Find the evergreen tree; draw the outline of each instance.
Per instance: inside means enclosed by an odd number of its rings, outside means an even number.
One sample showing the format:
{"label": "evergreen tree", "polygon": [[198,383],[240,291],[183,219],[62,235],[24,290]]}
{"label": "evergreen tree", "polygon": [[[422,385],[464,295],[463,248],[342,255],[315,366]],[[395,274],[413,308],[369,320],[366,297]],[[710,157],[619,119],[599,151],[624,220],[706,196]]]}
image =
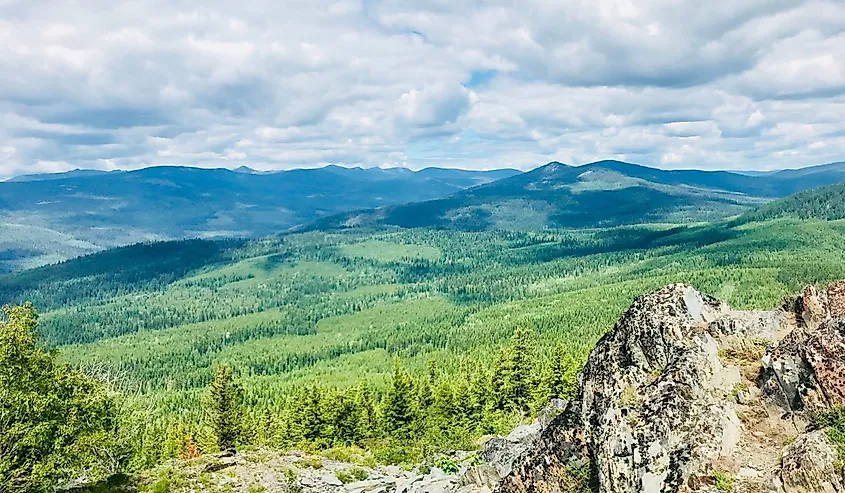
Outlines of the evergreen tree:
{"label": "evergreen tree", "polygon": [[240,437],[242,418],[241,404],[243,393],[241,386],[234,381],[233,370],[228,364],[218,367],[209,388],[210,404],[209,413],[211,424],[216,437],[218,447],[222,450],[232,449]]}
{"label": "evergreen tree", "polygon": [[537,379],[534,366],[535,356],[532,331],[524,327],[518,327],[511,336],[510,344],[502,349],[498,354],[491,379],[491,391],[493,395],[494,408],[500,410],[512,409],[523,412],[527,412],[530,406]]}
{"label": "evergreen tree", "polygon": [[417,390],[417,398],[420,415],[423,416],[427,413],[428,408],[433,404],[433,389],[436,383],[436,378],[433,367],[433,362],[429,362],[429,375],[419,379],[416,386]]}
{"label": "evergreen tree", "polygon": [[297,393],[297,397],[291,414],[292,426],[295,437],[298,440],[308,441],[317,444],[322,442],[327,424],[327,417],[324,413],[324,398],[322,389],[316,385],[309,385],[304,387]]}
{"label": "evergreen tree", "polygon": [[107,450],[113,443],[117,407],[115,397],[108,391],[103,383],[80,373],[56,361],[57,353],[44,351],[36,342],[37,315],[30,303],[22,306],[4,308],[6,322],[0,321],[0,492],[50,491],[58,482],[73,478],[84,469],[88,478],[97,480],[97,474],[106,475],[116,471],[101,470],[100,456],[121,454],[119,450]]}
{"label": "evergreen tree", "polygon": [[339,391],[334,394],[330,404],[330,412],[332,425],[331,428],[332,441],[337,444],[348,445],[355,443],[361,438],[356,411],[356,407],[354,397],[349,395],[344,391]]}
{"label": "evergreen tree", "polygon": [[455,397],[452,385],[448,380],[444,379],[438,384],[431,410],[431,426],[446,431],[459,425],[461,416],[459,411],[456,407]]}
{"label": "evergreen tree", "polygon": [[382,407],[382,420],[385,431],[395,438],[407,438],[410,434],[414,411],[412,403],[412,397],[413,385],[410,377],[402,367],[397,356],[394,362],[392,381],[384,400]]}
{"label": "evergreen tree", "polygon": [[575,397],[577,390],[577,378],[579,367],[577,362],[566,349],[562,344],[557,344],[544,370],[540,387],[540,402],[537,404],[542,407],[548,403],[552,398],[559,398],[569,400]]}
{"label": "evergreen tree", "polygon": [[362,381],[357,387],[355,395],[355,415],[357,423],[358,436],[362,439],[373,438],[375,431],[375,425],[377,418],[377,414],[374,405],[374,397],[367,381]]}

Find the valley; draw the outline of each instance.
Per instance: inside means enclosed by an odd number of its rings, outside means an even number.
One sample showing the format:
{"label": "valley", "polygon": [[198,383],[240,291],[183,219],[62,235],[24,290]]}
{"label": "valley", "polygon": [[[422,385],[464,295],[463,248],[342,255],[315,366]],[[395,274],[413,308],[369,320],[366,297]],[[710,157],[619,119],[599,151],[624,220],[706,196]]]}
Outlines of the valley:
{"label": "valley", "polygon": [[18,270],[56,262],[108,248],[140,242],[188,238],[259,237],[307,223],[325,215],[355,209],[445,197],[457,191],[519,173],[515,170],[503,169],[488,172],[432,168],[414,172],[405,168],[383,169],[344,168],[337,166],[276,172],[260,172],[244,167],[234,170],[163,166],[130,171],[100,172],[81,170],[58,174],[26,175],[0,183],[0,271]]}
{"label": "valley", "polygon": [[[97,377],[122,396],[119,428],[113,446],[124,451],[120,464],[125,471],[173,471],[157,467],[179,457],[221,449],[209,420],[209,392],[222,368],[228,368],[242,395],[243,417],[239,419],[238,446],[263,450],[298,450],[339,461],[338,474],[357,464],[419,465],[444,450],[475,450],[489,434],[505,435],[534,416],[553,398],[573,399],[577,374],[593,348],[637,297],[671,283],[685,283],[738,309],[773,309],[808,283],[820,285],[845,277],[845,219],[841,185],[831,185],[769,202],[738,216],[683,223],[659,222],[598,227],[522,229],[372,226],[335,228],[325,225],[253,239],[192,239],[141,243],[102,251],[63,262],[0,276],[0,298],[15,306],[29,301],[38,312],[38,344],[57,351],[60,364]],[[172,483],[160,478],[150,485]]]}

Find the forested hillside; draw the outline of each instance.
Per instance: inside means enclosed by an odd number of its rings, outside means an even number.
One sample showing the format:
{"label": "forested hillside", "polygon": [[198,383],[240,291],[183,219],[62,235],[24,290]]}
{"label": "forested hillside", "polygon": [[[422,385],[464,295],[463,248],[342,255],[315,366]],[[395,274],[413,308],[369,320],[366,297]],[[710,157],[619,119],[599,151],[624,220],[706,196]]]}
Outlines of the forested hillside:
{"label": "forested hillside", "polygon": [[331,166],[323,168],[261,173],[245,168],[236,170],[177,167],[157,167],[128,172],[99,172],[80,170],[60,174],[23,176],[0,184],[0,272],[55,262],[103,249],[142,241],[205,237],[256,237],[280,232],[325,215],[349,210],[446,197],[457,191],[519,173],[508,169],[486,172],[432,168],[416,172],[406,169],[367,169]]}
{"label": "forested hillside", "polygon": [[832,220],[845,218],[845,184],[840,183],[834,185],[808,190],[767,204],[742,216],[741,221],[765,220],[780,217],[810,218]]}
{"label": "forested hillside", "polygon": [[739,214],[767,201],[821,185],[837,183],[845,179],[845,167],[840,163],[752,176],[732,172],[687,170],[668,171],[617,161],[601,161],[581,166],[570,166],[555,162],[526,173],[461,192],[447,198],[410,204],[395,205],[368,211],[357,211],[326,217],[308,226],[317,229],[337,229],[365,226],[435,227],[469,231],[503,229],[527,231],[554,228],[608,227],[628,224],[712,221]]}
{"label": "forested hillside", "polygon": [[[381,461],[403,461],[440,446],[468,446],[483,433],[507,430],[543,401],[572,387],[575,372],[593,345],[637,295],[670,282],[684,281],[739,308],[771,307],[806,283],[845,277],[845,222],[785,218],[758,222],[679,226],[653,225],[537,232],[464,232],[424,229],[386,229],[290,234],[243,242],[201,240],[135,245],[0,278],[0,298],[15,304],[30,299],[41,313],[39,332],[45,345],[60,349],[63,361],[115,377],[123,388],[139,390],[147,422],[132,455],[136,467],[146,467],[179,453],[186,435],[193,436],[205,449],[214,448],[203,415],[203,396],[215,368],[230,364],[244,392],[247,443],[280,446],[328,447],[356,443],[378,452]],[[372,411],[379,419],[358,416],[354,423],[338,421],[350,415],[344,408]],[[412,448],[393,444],[396,437],[417,437]],[[528,363],[516,363],[514,354],[528,354]],[[515,364],[532,369],[516,378]]]}

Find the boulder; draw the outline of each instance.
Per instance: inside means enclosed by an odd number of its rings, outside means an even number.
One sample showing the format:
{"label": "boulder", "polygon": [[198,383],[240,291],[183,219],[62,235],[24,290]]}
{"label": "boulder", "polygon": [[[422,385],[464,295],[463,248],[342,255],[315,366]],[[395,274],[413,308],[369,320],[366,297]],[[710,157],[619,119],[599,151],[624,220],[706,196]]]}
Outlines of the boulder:
{"label": "boulder", "polygon": [[755,310],[751,311],[730,311],[715,320],[707,326],[714,337],[729,336],[738,336],[743,339],[749,338],[770,341],[774,339],[783,324],[785,313],[781,310]]}
{"label": "boulder", "polygon": [[805,287],[798,301],[801,318],[805,326],[810,330],[814,330],[822,323],[830,318],[827,293],[823,292],[819,293],[815,287],[810,285]]}
{"label": "boulder", "polygon": [[443,475],[436,477],[426,476],[413,483],[408,491],[411,493],[451,493],[460,488],[460,478],[453,475]]}
{"label": "boulder", "polygon": [[805,288],[803,294],[795,301],[796,311],[800,311],[802,326],[792,331],[781,340],[768,348],[763,360],[764,370],[762,388],[769,398],[789,412],[799,413],[816,412],[845,405],[845,317],[831,317],[830,306],[838,315],[845,303],[845,283],[838,282],[833,284],[828,292],[819,293],[812,287]]}
{"label": "boulder", "polygon": [[[708,324],[729,311],[727,306],[685,285],[675,284],[638,298],[610,333],[597,344],[579,378],[579,394],[562,415],[554,421],[542,438],[531,459],[523,463],[500,482],[499,491],[510,492],[535,491],[565,491],[592,474],[600,492],[615,493],[632,491],[657,492],[676,491],[682,486],[710,473],[714,460],[731,454],[739,438],[740,423],[731,402],[723,398],[739,380],[738,372],[723,367],[718,357],[718,346],[707,330]],[[584,470],[591,463],[592,471]]]}
{"label": "boulder", "polygon": [[539,425],[540,431],[546,429],[556,417],[562,413],[566,408],[569,402],[558,398],[553,398],[548,405],[547,405],[539,411],[535,422]]}
{"label": "boulder", "polygon": [[329,474],[324,474],[321,478],[321,482],[329,486],[334,486],[339,487],[343,486],[343,482],[339,479],[337,477],[333,472],[327,473]]}
{"label": "boulder", "polygon": [[396,482],[395,478],[385,477],[386,478],[371,479],[347,484],[345,487],[346,491],[350,493],[370,493],[394,491],[395,490]]}
{"label": "boulder", "polygon": [[827,289],[828,307],[831,317],[834,318],[845,317],[845,280],[833,282]]}
{"label": "boulder", "polygon": [[507,476],[511,471],[514,463],[533,449],[540,435],[540,428],[539,423],[531,426],[519,426],[512,433],[505,437],[491,437],[483,443],[479,456],[484,462],[495,468],[500,477]]}
{"label": "boulder", "polygon": [[490,465],[483,464],[468,468],[464,475],[464,484],[469,485],[473,485],[483,487],[492,490],[500,479],[500,475],[496,468]]}
{"label": "boulder", "polygon": [[771,489],[784,493],[838,493],[845,492],[841,475],[835,468],[834,464],[838,459],[838,452],[829,439],[825,430],[818,430],[801,436],[783,450],[781,467],[771,484]]}

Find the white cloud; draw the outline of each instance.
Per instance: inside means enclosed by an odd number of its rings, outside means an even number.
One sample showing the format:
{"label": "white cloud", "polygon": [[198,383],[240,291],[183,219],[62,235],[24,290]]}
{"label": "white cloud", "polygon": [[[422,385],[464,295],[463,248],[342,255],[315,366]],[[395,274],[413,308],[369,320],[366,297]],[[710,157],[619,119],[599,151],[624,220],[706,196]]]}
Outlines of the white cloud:
{"label": "white cloud", "polygon": [[664,167],[751,168],[793,167],[843,159],[845,152],[845,3],[833,0],[753,0],[711,3],[671,0],[566,0],[562,2],[486,0],[468,2],[373,0],[205,1],[52,0],[49,7],[19,0],[0,2],[0,143],[0,177],[66,167],[129,168],[159,164],[237,167],[243,163],[264,170],[325,164],[489,167],[510,166],[529,168],[554,159],[574,163],[613,157]]}

